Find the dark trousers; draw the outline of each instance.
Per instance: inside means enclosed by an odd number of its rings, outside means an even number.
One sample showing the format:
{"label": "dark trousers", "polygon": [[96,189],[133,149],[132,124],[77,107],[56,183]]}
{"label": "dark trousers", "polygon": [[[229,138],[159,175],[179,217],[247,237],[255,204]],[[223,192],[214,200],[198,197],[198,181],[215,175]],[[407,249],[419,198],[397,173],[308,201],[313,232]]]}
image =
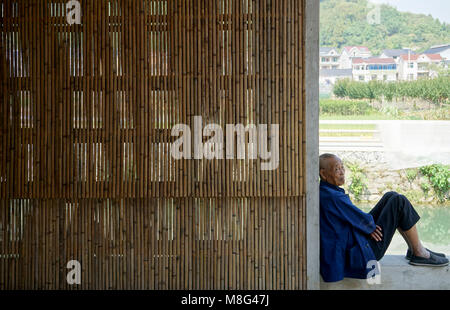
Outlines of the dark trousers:
{"label": "dark trousers", "polygon": [[372,215],[376,224],[381,227],[381,231],[383,236],[381,241],[375,241],[368,235],[368,241],[374,253],[377,260],[380,260],[384,255],[388,247],[397,228],[405,231],[408,230],[414,226],[420,218],[410,202],[405,196],[392,191],[386,193],[369,213]]}

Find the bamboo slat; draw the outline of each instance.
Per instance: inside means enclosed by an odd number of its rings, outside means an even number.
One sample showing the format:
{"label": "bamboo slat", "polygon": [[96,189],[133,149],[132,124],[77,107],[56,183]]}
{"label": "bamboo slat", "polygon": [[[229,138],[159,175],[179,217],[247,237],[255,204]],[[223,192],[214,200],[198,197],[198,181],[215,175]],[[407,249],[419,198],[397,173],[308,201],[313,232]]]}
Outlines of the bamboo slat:
{"label": "bamboo slat", "polygon": [[[68,25],[66,18],[66,0],[0,0],[0,289],[303,289],[306,284],[306,261],[304,173],[305,169],[303,39],[303,1],[289,0],[80,0],[81,24]],[[186,124],[191,130],[190,144],[194,142],[194,116],[202,116],[202,128],[215,122],[224,133],[223,146],[233,140],[234,158],[194,159],[194,144],[191,148],[191,158],[172,159],[170,145],[179,137],[172,137],[171,130],[175,124]],[[267,125],[270,137],[272,124],[279,124],[279,166],[273,170],[261,170],[264,158],[249,159],[247,144],[244,159],[237,158],[237,137],[226,136],[226,124]],[[77,260],[81,265],[81,284],[69,284],[67,262]],[[200,142],[204,143],[213,136],[204,136]],[[245,133],[245,143],[249,142],[249,134]],[[264,151],[269,152],[273,139]]]}

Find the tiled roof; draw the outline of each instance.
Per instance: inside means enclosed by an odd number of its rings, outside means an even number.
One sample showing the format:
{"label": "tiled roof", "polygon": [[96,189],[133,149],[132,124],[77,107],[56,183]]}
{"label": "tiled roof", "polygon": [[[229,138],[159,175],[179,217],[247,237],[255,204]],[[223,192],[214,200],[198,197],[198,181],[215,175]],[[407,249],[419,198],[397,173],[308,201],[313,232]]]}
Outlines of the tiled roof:
{"label": "tiled roof", "polygon": [[446,45],[434,46],[429,49],[428,50],[423,53],[425,54],[437,54],[444,51],[448,49],[450,49],[450,44],[448,44]]}
{"label": "tiled roof", "polygon": [[320,52],[323,53],[321,52],[327,53],[333,49],[332,47],[320,47]]}
{"label": "tiled roof", "polygon": [[337,53],[338,53],[337,49],[332,47],[320,47],[320,51],[319,49],[320,55],[324,56],[322,55],[328,55],[329,52],[334,49],[336,52]]}
{"label": "tiled roof", "polygon": [[379,58],[373,57],[371,58],[353,58],[352,61],[353,64],[394,64],[396,63],[394,59],[392,58]]}
{"label": "tiled roof", "polygon": [[367,52],[370,50],[367,47],[363,46],[345,46],[344,49],[347,49],[345,50],[349,51],[353,48],[356,48],[360,50],[361,51]]}
{"label": "tiled roof", "polygon": [[[411,55],[405,54],[407,55],[402,55],[400,56],[402,59],[407,61],[408,60],[416,61],[420,56],[424,55],[424,54],[412,55]],[[442,57],[438,54],[425,54],[427,57],[431,59],[432,60],[442,60]]]}
{"label": "tiled roof", "polygon": [[411,55],[415,54],[416,53],[412,51],[407,49],[384,49],[382,53],[389,57],[397,57],[403,54],[408,54],[408,52],[409,50]]}

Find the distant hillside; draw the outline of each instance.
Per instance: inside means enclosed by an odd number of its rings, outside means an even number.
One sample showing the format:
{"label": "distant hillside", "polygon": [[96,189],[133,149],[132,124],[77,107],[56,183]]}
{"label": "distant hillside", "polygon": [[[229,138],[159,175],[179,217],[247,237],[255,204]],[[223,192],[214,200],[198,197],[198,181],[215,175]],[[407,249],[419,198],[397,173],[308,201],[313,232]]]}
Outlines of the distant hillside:
{"label": "distant hillside", "polygon": [[320,46],[332,46],[340,48],[350,45],[364,45],[370,48],[373,54],[378,54],[384,49],[393,49],[405,47],[416,48],[418,52],[422,52],[431,46],[441,44],[450,43],[450,24],[443,23],[429,15],[400,12],[396,8],[384,4],[380,6],[380,24],[368,24],[367,17],[372,8],[367,0],[320,0]]}

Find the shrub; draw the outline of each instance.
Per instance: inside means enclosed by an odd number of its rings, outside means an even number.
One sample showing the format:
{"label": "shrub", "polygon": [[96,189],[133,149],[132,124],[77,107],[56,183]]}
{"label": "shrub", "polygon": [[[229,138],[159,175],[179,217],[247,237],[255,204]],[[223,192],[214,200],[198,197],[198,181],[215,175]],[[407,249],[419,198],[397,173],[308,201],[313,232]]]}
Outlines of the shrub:
{"label": "shrub", "polygon": [[420,168],[421,173],[428,178],[429,182],[435,193],[440,202],[444,202],[449,191],[450,185],[450,167],[445,165],[437,164],[426,166]]}
{"label": "shrub", "polygon": [[422,182],[421,181],[420,186],[425,195],[425,197],[428,197],[428,194],[431,188],[430,184],[427,182]]}
{"label": "shrub", "polygon": [[348,85],[350,82],[350,80],[348,79],[341,79],[343,80],[338,80],[335,84],[333,90],[334,95],[338,97],[343,98],[348,97],[347,91]]}
{"label": "shrub", "polygon": [[346,165],[349,169],[351,171],[350,184],[348,189],[350,193],[352,193],[357,201],[360,201],[361,199],[362,194],[367,190],[366,179],[365,170],[356,163],[348,162],[347,161]]}
{"label": "shrub", "polygon": [[328,99],[323,99],[319,101],[320,111],[322,115],[326,114],[343,115],[365,115],[373,111],[372,107],[366,102],[362,101],[337,100]]}
{"label": "shrub", "polygon": [[367,83],[366,82],[354,81],[346,79],[337,81],[333,90],[334,95],[340,98],[361,99],[377,99],[379,100],[383,98],[390,101],[395,98],[417,98],[441,105],[449,101],[450,91],[450,76],[441,76],[434,79],[424,79],[413,81],[384,82],[380,81],[371,81]]}
{"label": "shrub", "polygon": [[418,170],[416,169],[406,169],[406,177],[409,183],[410,183],[410,187],[412,187],[412,184],[413,182],[416,178],[418,174]]}

